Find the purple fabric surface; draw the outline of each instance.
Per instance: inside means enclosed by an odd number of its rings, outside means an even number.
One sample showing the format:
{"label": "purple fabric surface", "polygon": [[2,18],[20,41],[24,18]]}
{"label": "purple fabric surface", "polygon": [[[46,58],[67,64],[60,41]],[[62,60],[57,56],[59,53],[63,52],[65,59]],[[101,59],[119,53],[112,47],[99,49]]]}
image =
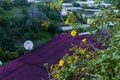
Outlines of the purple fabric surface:
{"label": "purple fabric surface", "polygon": [[[25,55],[24,55],[8,64],[2,67],[0,67],[0,80],[49,80],[48,78],[48,74],[46,69],[43,65],[45,64],[43,63],[48,63],[49,65],[53,64],[58,63],[59,60],[64,56],[66,52],[69,52],[69,48],[71,47],[71,42],[76,45],[79,45],[82,39],[85,38],[90,41],[90,43],[94,45],[94,47],[101,49],[107,48],[102,46],[101,47],[101,43],[99,43],[97,39],[94,36],[86,35],[79,36],[73,37],[68,34],[64,33],[65,34],[62,34],[52,40],[41,46],[35,49],[29,53],[28,53]],[[71,52],[70,55],[72,54]],[[92,47],[91,48],[92,50]]]}

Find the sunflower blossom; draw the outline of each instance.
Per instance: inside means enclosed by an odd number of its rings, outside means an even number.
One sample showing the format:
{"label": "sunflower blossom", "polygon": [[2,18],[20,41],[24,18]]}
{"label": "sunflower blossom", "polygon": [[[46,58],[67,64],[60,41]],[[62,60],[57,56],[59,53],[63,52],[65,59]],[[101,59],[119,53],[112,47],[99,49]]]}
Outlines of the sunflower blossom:
{"label": "sunflower blossom", "polygon": [[74,30],[71,31],[71,36],[76,36],[77,34],[78,33]]}
{"label": "sunflower blossom", "polygon": [[65,61],[61,59],[59,62],[58,66],[60,67],[63,66],[64,62]]}
{"label": "sunflower blossom", "polygon": [[89,19],[88,18],[88,23],[90,26],[93,22],[93,20]]}
{"label": "sunflower blossom", "polygon": [[83,40],[82,38],[82,43],[85,43],[87,39],[85,37]]}
{"label": "sunflower blossom", "polygon": [[84,54],[86,50],[86,48],[84,49],[79,49],[79,53],[82,54]]}
{"label": "sunflower blossom", "polygon": [[81,71],[84,71],[86,69],[83,67],[82,66]]}
{"label": "sunflower blossom", "polygon": [[88,54],[86,54],[86,58],[89,58],[91,56]]}

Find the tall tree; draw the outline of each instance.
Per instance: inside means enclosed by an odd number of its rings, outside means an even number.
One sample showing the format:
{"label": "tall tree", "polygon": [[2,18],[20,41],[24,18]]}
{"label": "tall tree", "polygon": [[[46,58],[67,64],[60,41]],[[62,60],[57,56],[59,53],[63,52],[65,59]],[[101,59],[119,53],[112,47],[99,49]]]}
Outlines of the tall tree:
{"label": "tall tree", "polygon": [[27,4],[28,2],[28,0],[14,0],[14,4],[18,6],[22,6]]}
{"label": "tall tree", "polygon": [[0,3],[0,7],[1,7],[6,10],[10,10],[12,5],[12,2],[9,0],[1,0]]}

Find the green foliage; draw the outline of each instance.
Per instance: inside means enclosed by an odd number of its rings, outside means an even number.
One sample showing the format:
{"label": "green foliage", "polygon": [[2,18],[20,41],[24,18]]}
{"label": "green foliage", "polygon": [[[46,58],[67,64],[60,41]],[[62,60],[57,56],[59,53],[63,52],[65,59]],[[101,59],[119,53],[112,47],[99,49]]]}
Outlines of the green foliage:
{"label": "green foliage", "polygon": [[30,32],[24,33],[24,39],[27,40],[34,39],[36,36],[35,32],[31,31]]}
{"label": "green foliage", "polygon": [[5,14],[5,10],[1,7],[0,8],[0,15],[4,15]]}
{"label": "green foliage", "polygon": [[0,56],[1,54],[0,59],[1,61],[5,60],[5,54],[4,56],[3,51],[0,47]]}
{"label": "green foliage", "polygon": [[[115,39],[112,39],[110,44],[112,45],[112,46],[105,50],[101,51],[98,53],[96,53],[100,56],[96,58],[95,61],[96,61],[93,66],[95,66],[94,69],[95,67],[94,71],[95,75],[99,75],[99,77],[101,80],[105,80],[109,79],[114,80],[119,80],[120,78],[120,74],[119,76],[120,72],[119,74],[120,65],[119,67],[120,61],[119,63],[120,59],[119,47],[120,45],[118,39],[120,39],[120,37],[117,35],[120,35],[120,34],[118,31],[117,34],[116,34],[112,37]],[[117,43],[119,44],[116,44]]]}
{"label": "green foliage", "polygon": [[5,51],[5,54],[4,52],[6,59],[4,59],[10,61],[18,57],[19,56],[18,52],[13,52]]}
{"label": "green foliage", "polygon": [[[72,45],[73,47],[68,50],[71,52],[73,52],[73,55],[71,56],[67,54],[59,61],[63,60],[64,63],[63,64],[61,63],[60,62],[57,64],[53,65],[53,69],[50,70],[52,70],[51,74],[53,78],[53,79],[58,80],[83,80],[81,79],[85,80],[89,80],[93,77],[91,76],[92,72],[91,69],[92,67],[87,65],[91,64],[87,62],[90,61],[92,57],[91,53],[87,53],[90,51],[87,51],[87,48],[81,49],[83,48],[79,48],[79,46]],[[87,45],[85,39],[83,39],[81,45],[83,44]],[[61,66],[58,65],[62,64]]]}
{"label": "green foliage", "polygon": [[0,2],[0,7],[1,7],[6,10],[10,10],[12,6],[12,2],[9,0],[3,0],[1,1]]}
{"label": "green foliage", "polygon": [[0,55],[0,60],[5,64],[10,61],[18,57],[19,55],[19,53],[17,52],[4,51],[1,49],[0,48],[0,53],[1,57]]}
{"label": "green foliage", "polygon": [[78,0],[81,1],[88,1],[86,0]]}
{"label": "green foliage", "polygon": [[83,8],[87,8],[88,6],[88,4],[83,4],[81,5]]}
{"label": "green foliage", "polygon": [[[118,0],[118,2],[117,4],[117,0],[111,0],[112,2],[116,2],[113,7],[105,8],[102,7],[101,15],[96,17],[95,18],[91,23],[91,31],[93,32],[97,30],[102,31],[107,31],[107,32],[109,35],[110,39],[111,40],[104,44],[108,47],[104,50],[99,50],[91,51],[88,49],[85,50],[85,49],[80,50],[81,48],[77,46],[73,45],[73,46],[74,47],[70,48],[70,52],[71,52],[74,54],[70,56],[67,54],[60,60],[58,64],[55,64],[50,67],[51,73],[52,78],[56,80],[119,80],[120,78],[120,71],[119,73],[120,67],[120,33],[119,28],[120,30],[120,21],[119,12],[115,12],[115,10],[120,10],[119,5],[118,5],[120,0]],[[101,36],[99,37],[102,43],[104,43],[108,38],[108,36],[107,37],[103,37],[103,35],[96,35],[96,37]],[[107,26],[113,26],[112,28]],[[78,56],[78,58],[75,58],[75,56]],[[88,44],[89,43],[85,44],[88,45]],[[82,44],[84,43],[79,43]],[[78,26],[80,26],[79,24]],[[77,26],[76,28],[78,28]],[[86,5],[85,6],[86,8]]]}
{"label": "green foliage", "polygon": [[0,45],[3,50],[8,50],[13,51],[15,49],[14,40],[12,38],[5,35],[6,36],[0,37],[3,39],[0,41]]}
{"label": "green foliage", "polygon": [[48,16],[49,19],[54,21],[58,21],[61,22],[61,20],[60,13],[55,11],[50,11],[47,16]]}
{"label": "green foliage", "polygon": [[1,7],[0,8],[0,27],[2,27],[6,26],[9,22],[10,20],[5,10]]}
{"label": "green foliage", "polygon": [[72,3],[74,7],[80,7],[80,4],[75,2],[73,3]]}
{"label": "green foliage", "polygon": [[14,0],[14,4],[17,6],[21,6],[29,4],[28,3],[28,1],[26,0]]}
{"label": "green foliage", "polygon": [[[28,6],[26,0],[14,0],[14,6],[11,2],[9,6],[7,2],[8,1],[10,0],[5,0],[5,2],[4,3],[0,3],[0,38],[0,49],[1,47],[0,60],[2,60],[4,62],[8,62],[16,58],[17,58],[18,54],[21,55],[23,55],[25,52],[23,45],[24,41],[28,40],[28,39],[33,41],[35,45],[34,47],[38,46],[46,42],[51,39],[56,32],[55,31],[55,30],[53,31],[54,33],[52,33],[53,28],[51,27],[55,26],[54,27],[58,26],[59,23],[61,18],[60,18],[59,14],[60,16],[59,12],[58,12],[54,10],[49,10],[49,7],[42,4],[45,4],[43,3],[39,3],[41,4],[36,3],[32,3],[29,5]],[[8,6],[11,9],[7,9]],[[5,6],[6,4],[6,8]],[[57,25],[56,23],[57,21]],[[44,29],[43,27],[44,25]],[[49,12],[51,13],[48,13]]]}
{"label": "green foliage", "polygon": [[63,0],[64,3],[74,2],[76,0]]}
{"label": "green foliage", "polygon": [[[102,50],[97,50],[94,52],[86,49],[86,51],[84,51],[84,49],[79,50],[81,49],[79,47],[75,46],[69,49],[73,52],[73,55],[71,56],[70,57],[67,53],[61,60],[65,61],[64,62],[61,67],[60,65],[59,67],[60,62],[57,64],[53,65],[52,71],[51,73],[52,77],[56,80],[119,80],[120,78],[120,71],[119,73],[120,67],[120,54],[119,50],[120,46],[120,32],[117,32],[112,38],[111,43],[110,41],[109,45],[112,45],[107,48],[108,49]],[[82,42],[81,44],[83,44]],[[78,56],[79,55],[81,56]]]}

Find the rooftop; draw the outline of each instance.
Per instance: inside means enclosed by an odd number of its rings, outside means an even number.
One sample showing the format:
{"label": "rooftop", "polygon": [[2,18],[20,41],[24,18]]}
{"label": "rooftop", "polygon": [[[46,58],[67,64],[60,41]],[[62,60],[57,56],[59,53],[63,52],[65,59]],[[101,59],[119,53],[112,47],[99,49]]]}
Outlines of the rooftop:
{"label": "rooftop", "polygon": [[55,38],[43,45],[26,54],[4,66],[0,67],[0,80],[49,80],[48,77],[48,73],[44,65],[46,63],[48,63],[48,67],[50,67],[51,64],[55,64],[59,62],[59,60],[66,54],[64,53],[69,53],[69,55],[73,55],[71,54],[73,53],[69,52],[69,48],[71,47],[71,42],[75,45],[80,45],[80,42],[85,38],[90,41],[92,45],[92,46],[90,46],[89,44],[89,46],[82,45],[79,47],[87,47],[87,48],[89,47],[90,50],[94,48],[92,47],[93,46],[96,48],[103,49],[107,48],[103,46],[100,45],[102,44],[98,42],[97,38],[94,37],[96,36],[86,35],[87,34],[73,37],[71,35],[64,33],[62,34]]}

